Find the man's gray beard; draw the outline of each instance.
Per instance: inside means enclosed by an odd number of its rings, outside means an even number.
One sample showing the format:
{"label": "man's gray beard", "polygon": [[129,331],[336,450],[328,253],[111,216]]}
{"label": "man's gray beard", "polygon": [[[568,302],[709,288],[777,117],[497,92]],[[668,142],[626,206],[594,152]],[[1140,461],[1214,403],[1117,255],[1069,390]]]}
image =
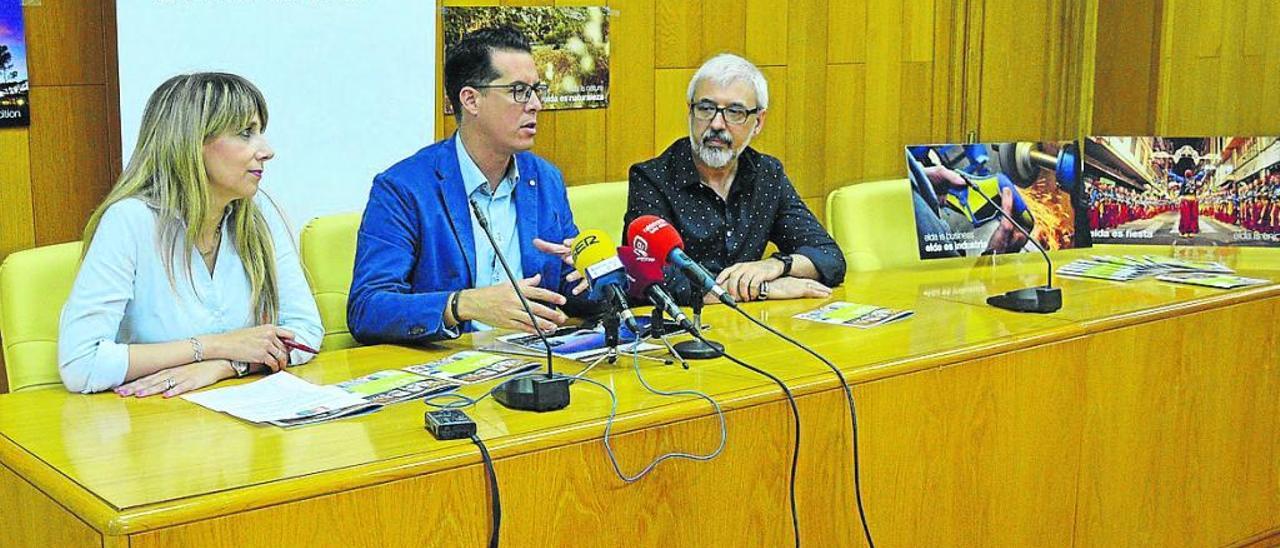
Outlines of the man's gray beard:
{"label": "man's gray beard", "polygon": [[728,165],[736,156],[735,151],[731,148],[726,149],[707,147],[700,144],[695,144],[695,151],[698,157],[705,166],[715,169],[720,169]]}
{"label": "man's gray beard", "polygon": [[[690,139],[693,151],[702,164],[713,169],[721,169],[728,165],[737,158],[739,150],[734,148],[731,135],[726,132],[723,134],[727,139],[728,148],[723,149],[704,146],[701,139],[695,139],[691,134]],[[750,143],[751,137],[749,134],[742,146],[743,150]],[[703,140],[712,132],[708,130],[701,135]]]}

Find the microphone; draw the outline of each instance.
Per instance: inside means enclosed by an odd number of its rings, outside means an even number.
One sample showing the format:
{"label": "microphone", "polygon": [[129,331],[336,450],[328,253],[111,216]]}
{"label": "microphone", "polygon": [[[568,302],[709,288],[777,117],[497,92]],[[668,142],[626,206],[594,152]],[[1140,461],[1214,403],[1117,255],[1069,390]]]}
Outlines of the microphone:
{"label": "microphone", "polygon": [[664,278],[661,261],[653,257],[639,254],[633,247],[623,246],[618,248],[618,257],[624,266],[629,283],[628,294],[639,299],[645,299],[662,309],[685,330],[696,336],[697,332],[696,328],[667,292],[659,285]]}
{"label": "microphone", "polygon": [[1047,285],[1013,290],[1003,294],[990,296],[986,302],[992,306],[1012,311],[1023,312],[1050,313],[1059,310],[1062,305],[1062,294],[1060,288],[1052,287],[1053,273],[1052,262],[1045,249],[1032,237],[1028,230],[1010,216],[963,173],[960,173],[966,184],[994,206],[998,214],[1009,221],[1015,229],[1027,237],[1028,241],[1040,252],[1048,266],[1047,275]]}
{"label": "microphone", "polygon": [[677,230],[668,221],[653,215],[644,215],[633,220],[628,227],[627,240],[635,250],[637,256],[653,256],[676,265],[692,283],[704,293],[711,292],[723,303],[733,308],[738,305],[729,293],[719,286],[707,270],[687,255],[683,250],[683,242]]}
{"label": "microphone", "polygon": [[598,229],[589,229],[580,233],[572,245],[574,268],[586,278],[590,285],[589,297],[593,300],[604,300],[609,305],[611,312],[620,316],[628,328],[634,333],[639,334],[640,330],[635,318],[628,305],[623,289],[626,285],[627,279],[624,267],[617,254],[613,242],[607,233]]}
{"label": "microphone", "polygon": [[562,375],[557,377],[553,371],[552,347],[538,325],[527,299],[520,290],[517,280],[500,250],[486,217],[474,200],[468,199],[470,205],[479,225],[489,241],[500,264],[528,317],[535,332],[543,344],[546,351],[547,372],[545,376],[526,376],[509,379],[494,389],[493,396],[501,404],[512,409],[541,412],[561,409],[569,405],[569,378]]}

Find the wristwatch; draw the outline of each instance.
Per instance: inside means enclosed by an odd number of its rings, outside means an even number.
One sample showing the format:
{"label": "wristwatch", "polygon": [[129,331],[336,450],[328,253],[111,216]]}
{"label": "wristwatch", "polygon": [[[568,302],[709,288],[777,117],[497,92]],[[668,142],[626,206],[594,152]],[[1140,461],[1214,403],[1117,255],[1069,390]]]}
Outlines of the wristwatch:
{"label": "wristwatch", "polygon": [[788,276],[792,268],[793,259],[791,255],[779,252],[775,252],[771,257],[780,261],[783,263],[783,269],[782,274],[778,277],[784,277]]}
{"label": "wristwatch", "polygon": [[237,378],[243,377],[249,374],[250,366],[247,362],[231,360],[229,362]]}

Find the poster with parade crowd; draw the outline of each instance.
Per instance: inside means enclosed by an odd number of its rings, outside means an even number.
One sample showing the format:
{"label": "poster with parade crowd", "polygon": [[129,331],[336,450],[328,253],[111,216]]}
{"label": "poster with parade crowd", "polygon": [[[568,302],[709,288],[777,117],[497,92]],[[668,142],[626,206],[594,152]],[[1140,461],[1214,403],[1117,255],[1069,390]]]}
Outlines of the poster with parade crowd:
{"label": "poster with parade crowd", "polygon": [[1176,244],[1200,246],[1280,246],[1280,140],[1275,137],[1090,137],[1085,140],[1084,184],[1087,197],[1090,232],[1094,242],[1122,244]]}
{"label": "poster with parade crowd", "polygon": [[1076,143],[1051,141],[929,145],[907,146],[905,155],[911,187],[920,259],[928,259],[1037,251],[1028,236],[1047,250],[1086,247],[1090,245],[1079,178],[1079,155]]}

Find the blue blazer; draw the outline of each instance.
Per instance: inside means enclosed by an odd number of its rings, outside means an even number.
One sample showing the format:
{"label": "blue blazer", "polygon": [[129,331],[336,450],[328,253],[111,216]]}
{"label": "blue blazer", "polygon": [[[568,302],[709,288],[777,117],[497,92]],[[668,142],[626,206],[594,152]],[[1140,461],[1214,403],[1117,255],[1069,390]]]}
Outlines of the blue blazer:
{"label": "blue blazer", "polygon": [[[359,231],[347,316],[350,333],[361,343],[422,343],[451,337],[443,323],[443,312],[450,292],[474,287],[476,269],[475,244],[478,239],[488,245],[484,234],[473,234],[469,205],[457,159],[455,136],[424,148],[375,177]],[[524,278],[541,273],[541,286],[568,296],[570,286],[563,279],[573,270],[558,257],[540,252],[532,244],[534,237],[558,243],[578,235],[559,169],[528,151],[515,155],[521,180],[513,195],[517,213],[517,229],[521,245],[521,268]],[[472,330],[466,321],[461,331]]]}

